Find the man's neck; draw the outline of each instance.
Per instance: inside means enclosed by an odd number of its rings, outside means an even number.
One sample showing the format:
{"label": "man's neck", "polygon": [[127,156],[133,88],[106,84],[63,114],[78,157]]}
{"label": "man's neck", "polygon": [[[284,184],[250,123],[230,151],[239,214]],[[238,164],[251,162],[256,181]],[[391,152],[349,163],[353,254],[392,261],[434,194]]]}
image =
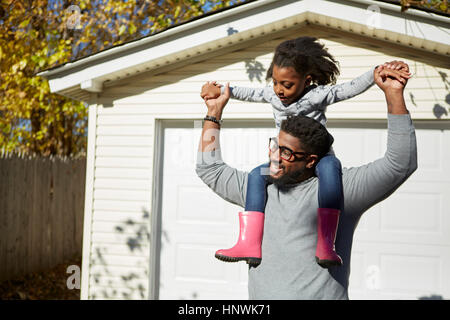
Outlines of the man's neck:
{"label": "man's neck", "polygon": [[314,176],[315,176],[315,175],[314,171],[310,170],[306,171],[305,171],[303,175],[296,180],[298,181],[294,184],[298,184],[303,182],[309,179]]}

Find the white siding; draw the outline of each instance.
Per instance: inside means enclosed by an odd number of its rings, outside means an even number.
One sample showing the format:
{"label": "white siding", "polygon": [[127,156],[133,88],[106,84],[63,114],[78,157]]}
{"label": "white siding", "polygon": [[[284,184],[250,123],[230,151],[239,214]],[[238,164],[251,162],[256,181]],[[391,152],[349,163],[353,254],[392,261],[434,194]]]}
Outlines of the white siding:
{"label": "white siding", "polygon": [[[229,81],[232,85],[241,86],[253,86],[257,87],[265,85],[265,73],[270,63],[273,50],[282,39],[276,39],[242,50],[183,67],[178,70],[156,76],[148,77],[142,76],[137,78],[134,86],[128,85],[122,87],[110,89],[109,94],[125,96],[114,101],[116,105],[136,106],[141,105],[146,105],[147,112],[153,113],[196,115],[203,112],[203,106],[199,97],[199,91],[202,84],[207,80],[216,80],[222,83]],[[338,79],[338,83],[351,80],[374,66],[390,60],[402,60],[408,63],[414,76],[409,82],[405,92],[406,100],[414,119],[436,119],[438,114],[444,119],[450,119],[446,97],[449,93],[449,70],[440,68],[411,59],[409,55],[419,55],[411,50],[404,50],[404,55],[399,55],[399,50],[392,50],[397,55],[388,55],[369,48],[370,38],[366,43],[342,44],[336,36],[321,39],[339,62],[341,67],[341,74]],[[328,114],[329,119],[338,118],[385,118],[385,108],[384,95],[375,85],[370,90],[355,98],[330,106]],[[260,114],[262,109],[264,115],[270,117],[271,113],[270,106],[232,101],[225,112],[225,117],[239,117],[243,114]],[[295,32],[292,37],[301,36],[303,32]],[[140,110],[130,109],[134,113]]]}
{"label": "white siding", "polygon": [[89,282],[88,299],[148,299],[149,269],[149,260],[150,216],[151,208],[154,117],[149,115],[143,116],[117,112],[117,108],[108,108],[100,106],[96,117],[97,127],[95,154],[95,170],[92,194],[92,208]]}
{"label": "white siding", "polygon": [[[96,121],[95,169],[92,190],[92,207],[91,226],[86,229],[91,235],[84,235],[90,240],[89,272],[83,271],[89,278],[88,283],[84,282],[87,299],[144,299],[149,297],[149,279],[153,271],[149,268],[152,196],[153,192],[153,174],[155,119],[202,119],[206,109],[199,95],[202,84],[208,80],[216,80],[222,83],[229,81],[232,85],[257,87],[265,85],[265,74],[270,62],[274,47],[284,39],[269,40],[261,39],[260,44],[241,50],[182,67],[160,75],[142,75],[127,80],[120,86],[106,88],[98,100],[105,105],[98,107]],[[389,60],[400,59],[408,63],[415,77],[409,81],[405,94],[408,107],[414,119],[435,119],[440,115],[442,119],[450,119],[448,102],[448,79],[444,81],[445,75],[450,75],[450,71],[407,58],[411,51],[406,50],[404,55],[389,56],[369,48],[370,39],[365,43],[343,44],[340,39],[323,33],[322,40],[341,65],[341,75],[338,82],[348,81],[377,65]],[[383,93],[376,86],[356,98],[329,107],[328,119],[386,119],[386,109]],[[269,104],[251,104],[231,101],[224,112],[224,118],[247,119],[261,118],[270,119],[273,115]],[[284,37],[291,38],[305,34],[303,29]]]}

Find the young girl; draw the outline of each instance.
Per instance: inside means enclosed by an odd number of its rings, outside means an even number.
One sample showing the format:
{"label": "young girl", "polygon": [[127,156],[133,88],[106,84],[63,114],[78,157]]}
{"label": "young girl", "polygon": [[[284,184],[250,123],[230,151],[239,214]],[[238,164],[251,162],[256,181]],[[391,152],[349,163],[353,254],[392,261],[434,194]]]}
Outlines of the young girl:
{"label": "young girl", "polygon": [[[262,88],[256,88],[230,87],[232,98],[240,100],[255,102],[267,102],[272,104],[276,127],[279,131],[283,119],[290,115],[304,115],[315,119],[323,125],[326,124],[325,110],[328,105],[353,97],[365,91],[374,84],[373,76],[374,68],[351,81],[337,85],[327,86],[336,83],[336,77],[339,73],[338,63],[317,39],[312,37],[302,37],[285,41],[276,48],[273,59],[267,74],[267,79],[272,79],[273,85]],[[340,214],[343,209],[343,189],[341,175],[341,164],[331,149],[330,152],[320,160],[315,169],[319,181],[318,204],[318,241],[316,249],[316,260],[320,266],[325,268],[342,265],[342,258],[335,252],[334,245]],[[250,264],[258,265],[261,260],[261,243],[253,243],[243,240],[249,238],[253,234],[262,232],[264,225],[264,214],[266,199],[266,188],[269,163],[266,163],[252,170],[248,177],[248,182],[245,209],[245,213],[240,213],[240,236],[237,244],[230,249],[218,250],[214,256],[222,261],[233,262],[243,260]],[[212,98],[216,98],[220,95],[222,86],[214,82],[209,82],[202,87],[201,97],[206,100]],[[405,77],[409,77],[407,65],[401,62],[394,61],[383,66],[402,71]],[[295,161],[292,156],[288,159],[279,156],[285,161]]]}

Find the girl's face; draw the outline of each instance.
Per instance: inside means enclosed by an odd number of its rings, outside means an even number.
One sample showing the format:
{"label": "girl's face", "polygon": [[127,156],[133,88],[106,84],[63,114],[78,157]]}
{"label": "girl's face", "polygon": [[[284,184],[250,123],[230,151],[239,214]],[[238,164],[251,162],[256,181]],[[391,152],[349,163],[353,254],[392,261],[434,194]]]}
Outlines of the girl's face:
{"label": "girl's face", "polygon": [[306,86],[310,85],[311,79],[310,75],[305,76],[301,75],[292,67],[280,67],[275,65],[273,66],[272,77],[274,90],[276,94],[284,105],[288,105],[298,100],[301,96]]}

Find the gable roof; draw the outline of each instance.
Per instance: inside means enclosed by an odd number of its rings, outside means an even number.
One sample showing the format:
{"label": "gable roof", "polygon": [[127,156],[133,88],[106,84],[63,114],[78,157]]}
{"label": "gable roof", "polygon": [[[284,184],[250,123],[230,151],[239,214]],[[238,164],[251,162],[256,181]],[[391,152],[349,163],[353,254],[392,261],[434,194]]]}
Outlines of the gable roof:
{"label": "gable roof", "polygon": [[369,0],[330,1],[326,0],[259,0],[244,3],[213,14],[203,16],[154,34],[80,59],[37,74],[48,79],[51,91],[76,99],[88,101],[92,93],[101,92],[104,86],[112,85],[116,81],[145,71],[155,71],[172,66],[197,60],[208,55],[226,52],[248,46],[250,42],[261,37],[266,37],[307,24],[323,26],[409,47],[434,56],[448,65],[450,50],[450,25],[449,18],[410,8],[405,12],[399,12],[399,5]]}

